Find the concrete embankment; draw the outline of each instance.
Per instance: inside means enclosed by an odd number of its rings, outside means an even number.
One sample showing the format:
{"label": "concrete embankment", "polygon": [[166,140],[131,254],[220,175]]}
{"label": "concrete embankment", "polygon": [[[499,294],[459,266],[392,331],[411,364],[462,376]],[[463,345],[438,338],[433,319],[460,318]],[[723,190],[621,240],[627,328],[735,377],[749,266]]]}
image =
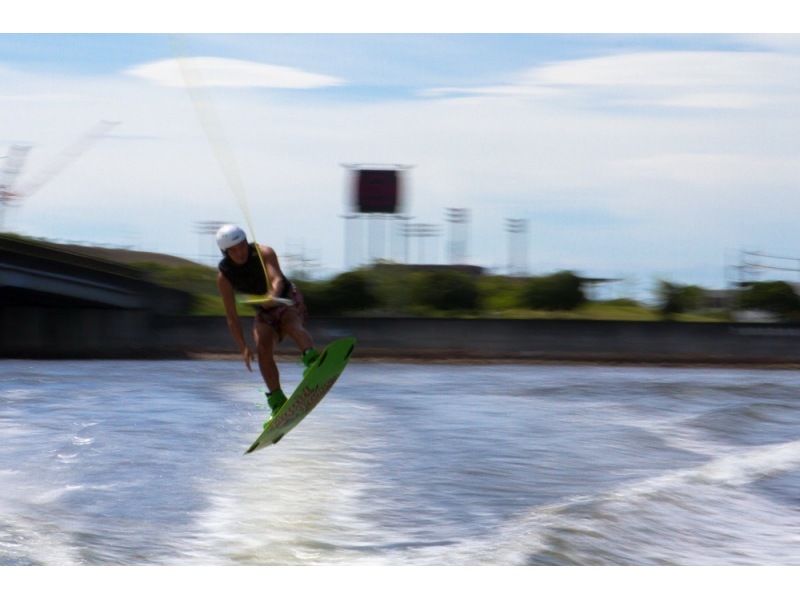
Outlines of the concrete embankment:
{"label": "concrete embankment", "polygon": [[[537,320],[394,318],[343,318],[313,318],[308,327],[319,346],[341,336],[352,335],[359,340],[354,358],[439,359],[497,359],[531,361],[776,365],[800,365],[800,326],[785,324],[758,324]],[[169,317],[136,310],[6,307],[0,314],[0,356],[7,358],[151,358],[194,357],[206,354],[236,354],[224,317]],[[288,338],[279,346],[278,353],[293,354],[297,351]],[[251,320],[243,317],[244,331],[249,338]]]}

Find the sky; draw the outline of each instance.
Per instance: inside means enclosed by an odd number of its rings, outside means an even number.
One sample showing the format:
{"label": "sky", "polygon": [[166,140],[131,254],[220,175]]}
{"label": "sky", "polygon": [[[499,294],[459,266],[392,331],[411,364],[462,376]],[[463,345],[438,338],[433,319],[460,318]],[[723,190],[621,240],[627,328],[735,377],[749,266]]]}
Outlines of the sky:
{"label": "sky", "polygon": [[302,253],[315,263],[317,276],[329,276],[369,257],[369,241],[385,235],[383,252],[372,247],[373,257],[403,260],[402,245],[387,222],[349,221],[351,180],[346,164],[404,164],[405,212],[412,222],[438,224],[443,235],[408,247],[410,260],[446,263],[449,237],[444,208],[468,208],[468,262],[504,273],[510,264],[507,219],[527,219],[527,270],[533,275],[569,268],[586,276],[620,278],[622,294],[640,294],[658,279],[722,288],[744,249],[800,258],[797,225],[800,209],[800,34],[618,33],[592,34],[450,33],[221,33],[90,33],[39,34],[0,32],[0,157],[15,143],[32,146],[13,188],[34,190],[3,212],[3,229],[34,236],[163,252],[210,263],[215,259],[212,239],[197,233],[198,221],[237,222],[282,255]]}

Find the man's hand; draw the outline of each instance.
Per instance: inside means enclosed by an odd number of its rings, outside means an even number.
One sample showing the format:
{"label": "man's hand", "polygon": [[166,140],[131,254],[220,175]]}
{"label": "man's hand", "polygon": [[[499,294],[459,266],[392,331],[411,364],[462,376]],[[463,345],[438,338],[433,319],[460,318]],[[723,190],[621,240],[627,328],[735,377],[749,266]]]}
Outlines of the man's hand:
{"label": "man's hand", "polygon": [[295,304],[291,299],[276,297],[269,295],[264,297],[264,301],[260,303],[261,306],[268,309],[269,308],[279,306],[281,305],[286,306],[290,306]]}
{"label": "man's hand", "polygon": [[242,351],[242,355],[246,366],[248,370],[252,372],[251,362],[254,361],[255,357],[249,346],[245,345],[244,349]]}

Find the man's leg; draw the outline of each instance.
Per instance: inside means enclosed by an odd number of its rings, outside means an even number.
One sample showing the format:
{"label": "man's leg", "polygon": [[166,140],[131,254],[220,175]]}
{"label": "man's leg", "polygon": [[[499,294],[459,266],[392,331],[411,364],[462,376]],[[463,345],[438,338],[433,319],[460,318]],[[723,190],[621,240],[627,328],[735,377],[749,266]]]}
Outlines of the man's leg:
{"label": "man's leg", "polygon": [[[279,372],[274,359],[274,350],[277,340],[277,334],[270,325],[259,317],[256,317],[254,327],[254,335],[257,346],[259,368],[269,390],[267,394],[267,401],[273,415],[283,406],[287,399],[280,386]],[[268,425],[269,419],[264,425]]]}
{"label": "man's leg", "polygon": [[302,324],[300,317],[295,309],[287,309],[281,321],[282,327],[284,334],[290,336],[295,342],[302,353],[313,347],[313,341],[311,336],[305,329]]}
{"label": "man's leg", "polygon": [[312,364],[319,358],[319,353],[313,348],[313,340],[311,336],[302,325],[302,321],[296,309],[289,309],[284,315],[282,319],[282,330],[284,334],[289,336],[294,340],[301,352],[301,358],[305,367],[303,375],[305,376]]}
{"label": "man's leg", "polygon": [[277,335],[270,325],[257,317],[254,324],[254,334],[257,350],[257,356],[260,371],[270,393],[280,389],[280,381],[279,372],[274,359],[274,349],[277,339]]}

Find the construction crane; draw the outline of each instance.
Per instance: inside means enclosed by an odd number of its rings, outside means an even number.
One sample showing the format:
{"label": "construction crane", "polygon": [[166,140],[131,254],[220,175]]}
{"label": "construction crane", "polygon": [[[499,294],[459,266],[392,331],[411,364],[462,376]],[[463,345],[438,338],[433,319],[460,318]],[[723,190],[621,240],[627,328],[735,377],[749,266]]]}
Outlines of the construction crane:
{"label": "construction crane", "polygon": [[19,144],[12,145],[9,149],[0,171],[0,231],[3,227],[4,207],[18,205],[21,200],[29,198],[58,176],[61,172],[74,162],[120,122],[102,120],[96,124],[69,146],[65,148],[38,172],[32,177],[21,184],[16,184],[32,146]]}
{"label": "construction crane", "polygon": [[0,171],[0,230],[3,230],[5,208],[15,206],[14,202],[20,199],[19,194],[13,191],[15,182],[23,168],[30,146],[14,144],[10,147],[6,156],[2,156],[3,162]]}

